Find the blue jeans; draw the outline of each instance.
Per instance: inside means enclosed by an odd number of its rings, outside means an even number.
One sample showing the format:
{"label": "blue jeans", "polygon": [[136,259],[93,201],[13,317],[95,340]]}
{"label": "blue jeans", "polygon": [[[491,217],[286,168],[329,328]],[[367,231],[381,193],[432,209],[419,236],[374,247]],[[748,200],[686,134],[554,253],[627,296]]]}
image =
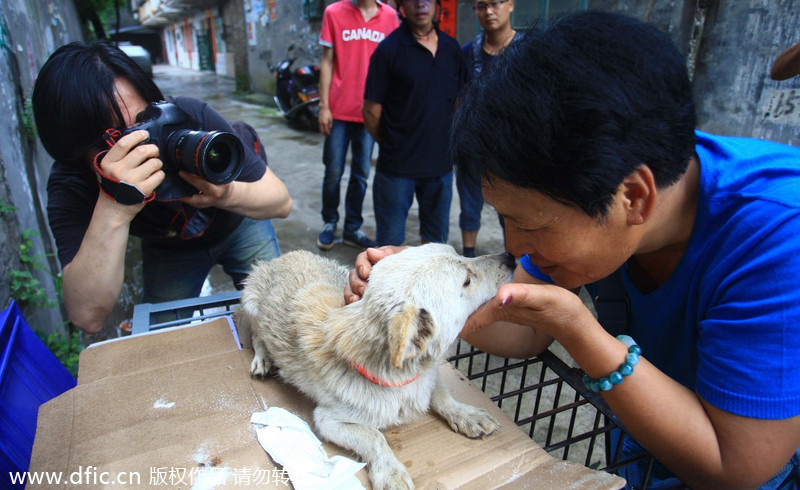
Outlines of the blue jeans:
{"label": "blue jeans", "polygon": [[376,172],[373,183],[373,198],[377,232],[376,240],[379,246],[388,245],[402,245],[405,239],[406,220],[415,195],[419,204],[420,233],[423,241],[441,243],[447,243],[449,228],[450,207],[452,198],[453,176],[451,172],[442,177],[422,178],[415,179],[389,176],[380,172]]}
{"label": "blue jeans", "polygon": [[339,218],[338,208],[340,199],[340,182],[343,175],[349,145],[351,148],[351,167],[349,180],[345,198],[345,217],[344,230],[346,234],[354,233],[360,229],[363,223],[362,210],[363,202],[366,192],[371,163],[374,140],[361,123],[334,120],[330,136],[325,138],[323,152],[323,163],[325,167],[322,189],[322,218],[324,223],[337,223]]}
{"label": "blue jeans", "polygon": [[459,226],[461,230],[468,231],[479,231],[481,224],[481,214],[484,201],[481,189],[480,179],[474,179],[465,175],[456,174],[456,187],[459,195],[460,205]]}
{"label": "blue jeans", "polygon": [[196,297],[200,295],[204,281],[213,266],[219,263],[232,279],[235,287],[241,289],[241,283],[247,276],[256,260],[268,261],[281,255],[271,220],[258,221],[245,217],[241,224],[221,243],[208,249],[186,251],[163,247],[142,241],[142,253],[144,288],[142,303],[156,303]]}

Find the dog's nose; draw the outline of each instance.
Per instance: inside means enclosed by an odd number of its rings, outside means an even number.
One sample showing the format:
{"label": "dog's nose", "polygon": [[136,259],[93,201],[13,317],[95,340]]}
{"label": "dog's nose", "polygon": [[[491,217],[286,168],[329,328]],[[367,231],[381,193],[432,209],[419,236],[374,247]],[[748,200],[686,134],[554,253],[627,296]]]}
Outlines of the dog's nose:
{"label": "dog's nose", "polygon": [[507,252],[506,252],[502,254],[501,253],[503,264],[503,265],[513,270],[516,266],[516,261],[515,257],[511,254]]}

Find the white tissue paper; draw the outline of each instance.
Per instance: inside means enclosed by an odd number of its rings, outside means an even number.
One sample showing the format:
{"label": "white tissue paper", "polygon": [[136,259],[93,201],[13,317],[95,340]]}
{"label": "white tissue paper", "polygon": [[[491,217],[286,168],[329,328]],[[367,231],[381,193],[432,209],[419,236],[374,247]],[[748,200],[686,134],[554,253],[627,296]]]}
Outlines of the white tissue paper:
{"label": "white tissue paper", "polygon": [[295,415],[280,407],[269,407],[266,411],[253,413],[251,417],[251,424],[254,424],[259,443],[269,454],[275,463],[281,465],[287,473],[295,490],[338,490],[363,489],[363,486],[355,474],[366,465],[341,456],[328,457],[324,450],[320,441],[313,433],[307,423]]}

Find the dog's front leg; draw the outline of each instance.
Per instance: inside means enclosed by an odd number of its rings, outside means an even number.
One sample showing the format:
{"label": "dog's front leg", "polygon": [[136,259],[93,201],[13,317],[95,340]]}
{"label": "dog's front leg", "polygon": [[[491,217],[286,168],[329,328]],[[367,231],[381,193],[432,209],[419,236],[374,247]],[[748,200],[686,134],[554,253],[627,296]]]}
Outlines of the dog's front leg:
{"label": "dog's front leg", "polygon": [[459,402],[453,398],[441,379],[437,376],[436,385],[431,400],[431,408],[447,422],[453,430],[466,436],[472,438],[484,437],[496,431],[500,426],[499,422],[486,410]]}
{"label": "dog's front leg", "polygon": [[374,490],[414,490],[414,484],[405,466],[397,459],[382,433],[375,428],[362,424],[344,421],[339,416],[335,408],[328,408],[319,405],[314,411],[314,419],[315,425],[321,437],[342,447],[353,451],[367,463],[370,480]]}
{"label": "dog's front leg", "polygon": [[251,363],[250,372],[251,376],[258,378],[266,378],[269,374],[271,367],[271,363],[266,346],[258,334],[254,331],[251,338],[254,351],[254,357]]}

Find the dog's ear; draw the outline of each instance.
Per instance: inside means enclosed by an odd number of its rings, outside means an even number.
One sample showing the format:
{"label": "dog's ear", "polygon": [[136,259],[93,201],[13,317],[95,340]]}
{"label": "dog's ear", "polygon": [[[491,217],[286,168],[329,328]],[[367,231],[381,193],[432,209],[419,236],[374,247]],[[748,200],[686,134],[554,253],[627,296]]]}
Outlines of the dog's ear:
{"label": "dog's ear", "polygon": [[406,303],[399,311],[394,312],[389,320],[388,342],[392,365],[397,369],[401,369],[405,360],[416,357],[425,351],[427,343],[433,332],[433,319],[427,311]]}

